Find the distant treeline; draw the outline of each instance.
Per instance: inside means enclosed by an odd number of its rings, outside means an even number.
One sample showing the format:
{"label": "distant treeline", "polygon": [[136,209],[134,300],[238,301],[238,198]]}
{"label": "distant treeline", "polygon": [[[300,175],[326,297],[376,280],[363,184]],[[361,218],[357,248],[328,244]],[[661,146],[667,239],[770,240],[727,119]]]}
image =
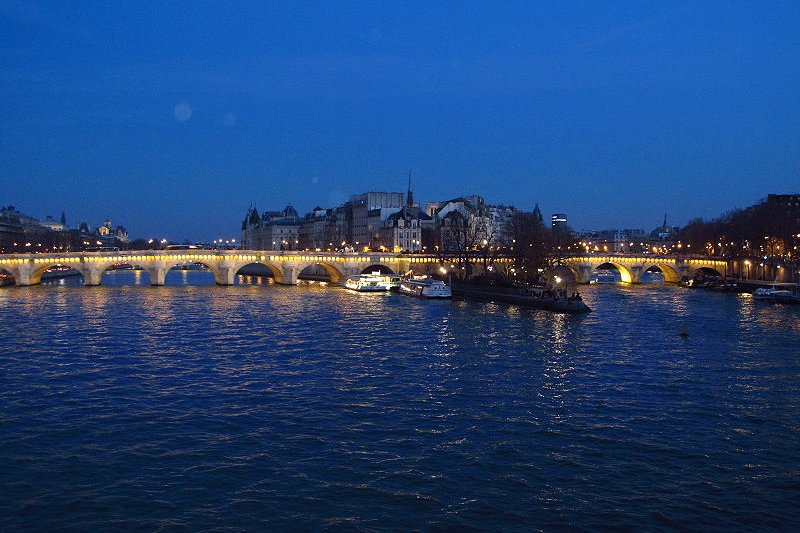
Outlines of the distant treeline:
{"label": "distant treeline", "polygon": [[715,255],[724,255],[732,257],[743,257],[763,255],[770,257],[784,257],[795,256],[797,251],[795,247],[800,243],[800,210],[796,204],[790,204],[777,198],[771,197],[745,209],[735,209],[727,212],[718,218],[708,221],[697,218],[690,221],[678,234],[679,241],[685,245],[690,243],[692,249]]}

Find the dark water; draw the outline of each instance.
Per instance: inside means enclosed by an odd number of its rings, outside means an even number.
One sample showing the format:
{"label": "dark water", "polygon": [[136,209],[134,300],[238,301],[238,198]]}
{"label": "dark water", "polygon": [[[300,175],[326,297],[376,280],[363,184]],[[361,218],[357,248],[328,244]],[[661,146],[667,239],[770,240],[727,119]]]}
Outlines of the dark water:
{"label": "dark water", "polygon": [[[129,287],[135,272],[116,272],[106,278],[104,287],[48,286],[0,289],[0,529],[7,531],[72,529],[116,531],[329,530],[797,530],[800,520],[800,308],[762,305],[747,297],[666,287],[586,287],[584,296],[596,312],[579,318],[494,304],[420,301],[396,295],[357,294],[331,287],[217,286]],[[206,272],[170,273],[171,284],[214,282]],[[677,336],[683,321],[691,330],[688,339]]]}

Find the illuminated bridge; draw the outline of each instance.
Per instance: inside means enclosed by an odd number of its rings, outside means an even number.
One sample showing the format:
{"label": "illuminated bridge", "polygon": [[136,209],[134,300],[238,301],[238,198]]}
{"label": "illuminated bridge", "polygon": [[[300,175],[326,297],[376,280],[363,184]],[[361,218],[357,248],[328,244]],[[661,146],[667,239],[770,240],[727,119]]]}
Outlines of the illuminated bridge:
{"label": "illuminated bridge", "polygon": [[[101,285],[104,272],[123,266],[138,268],[148,272],[151,285],[164,285],[166,274],[173,268],[193,264],[203,265],[208,268],[219,285],[233,285],[237,274],[247,265],[262,265],[270,271],[277,284],[295,285],[302,272],[310,267],[322,267],[335,284],[348,276],[379,269],[385,272],[404,273],[410,270],[421,274],[435,272],[442,266],[452,266],[448,258],[432,254],[369,253],[329,253],[228,250],[147,250],[142,251],[90,252],[72,252],[45,254],[16,254],[0,255],[0,273],[5,272],[13,277],[15,284],[24,286],[39,284],[45,271],[56,268],[72,268],[83,276],[84,285]],[[563,259],[561,265],[545,273],[551,281],[556,275],[572,277],[576,283],[589,283],[592,275],[599,267],[608,268],[613,265],[620,273],[621,281],[629,283],[640,283],[643,273],[657,269],[662,272],[666,282],[676,282],[702,271],[718,275],[727,275],[733,272],[732,265],[721,259],[649,255],[600,255],[589,254]],[[481,272],[481,258],[475,256],[473,274]],[[507,258],[494,258],[494,261],[511,261]]]}
{"label": "illuminated bridge", "polygon": [[412,271],[422,273],[433,272],[441,266],[443,260],[438,256],[422,254],[376,253],[330,253],[218,250],[148,250],[142,251],[90,252],[73,252],[42,254],[18,254],[0,255],[0,271],[4,271],[11,275],[17,285],[27,286],[40,283],[44,273],[50,269],[68,267],[83,275],[84,285],[95,286],[101,284],[104,272],[124,265],[148,271],[151,285],[163,285],[167,272],[173,268],[191,264],[205,265],[213,274],[218,285],[233,285],[236,276],[242,268],[251,265],[262,265],[271,271],[276,283],[287,285],[295,285],[301,273],[305,268],[317,266],[324,268],[333,283],[348,276],[379,269],[396,273]]}
{"label": "illuminated bridge", "polygon": [[735,265],[725,260],[711,257],[638,254],[632,255],[603,255],[587,254],[563,259],[561,270],[566,268],[574,276],[576,283],[589,283],[592,274],[597,271],[599,267],[607,268],[612,266],[619,271],[622,282],[631,283],[640,283],[643,273],[650,271],[661,271],[666,282],[670,283],[693,277],[698,271],[719,276],[727,276],[733,274]]}

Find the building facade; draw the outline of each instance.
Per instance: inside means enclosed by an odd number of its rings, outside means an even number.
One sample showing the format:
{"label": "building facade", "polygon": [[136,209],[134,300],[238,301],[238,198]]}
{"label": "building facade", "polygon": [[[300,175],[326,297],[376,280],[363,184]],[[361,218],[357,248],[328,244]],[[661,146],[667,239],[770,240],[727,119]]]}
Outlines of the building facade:
{"label": "building facade", "polygon": [[300,249],[299,236],[301,223],[297,211],[289,204],[283,211],[268,211],[259,216],[256,208],[250,208],[242,224],[241,242],[243,249],[266,250],[295,250]]}

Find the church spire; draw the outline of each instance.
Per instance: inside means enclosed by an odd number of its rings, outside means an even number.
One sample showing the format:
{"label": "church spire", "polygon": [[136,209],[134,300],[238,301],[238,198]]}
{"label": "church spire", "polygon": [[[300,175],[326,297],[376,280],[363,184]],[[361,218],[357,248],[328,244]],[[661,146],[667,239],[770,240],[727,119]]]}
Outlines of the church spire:
{"label": "church spire", "polygon": [[409,170],[408,182],[407,199],[407,206],[409,207],[413,206],[414,203],[413,198],[413,193],[411,189],[411,170]]}
{"label": "church spire", "polygon": [[543,216],[540,209],[540,208],[537,201],[534,208],[532,215],[540,222],[543,222]]}

